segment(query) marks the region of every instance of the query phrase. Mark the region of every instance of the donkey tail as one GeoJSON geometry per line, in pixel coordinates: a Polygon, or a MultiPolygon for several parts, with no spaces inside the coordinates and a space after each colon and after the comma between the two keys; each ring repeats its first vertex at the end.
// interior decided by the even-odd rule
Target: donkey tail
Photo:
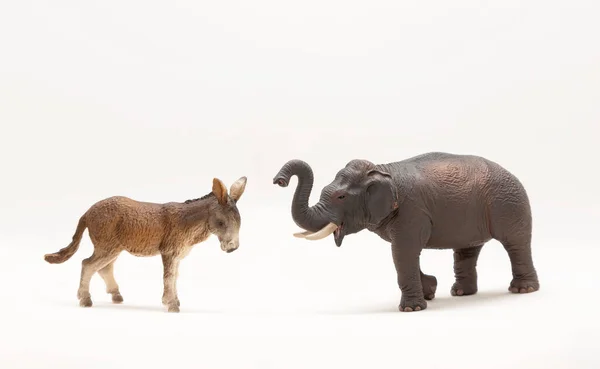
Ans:
{"type": "Polygon", "coordinates": [[[75,233],[70,244],[66,247],[54,253],[44,255],[44,259],[49,263],[54,264],[58,264],[62,263],[66,261],[73,256],[78,249],[84,232],[87,226],[86,222],[86,218],[85,213],[80,219],[75,233]]]}

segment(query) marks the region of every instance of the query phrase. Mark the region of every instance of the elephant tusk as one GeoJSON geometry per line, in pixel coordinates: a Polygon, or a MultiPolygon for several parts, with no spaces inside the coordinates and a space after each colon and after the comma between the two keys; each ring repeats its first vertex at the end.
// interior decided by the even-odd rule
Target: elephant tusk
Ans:
{"type": "Polygon", "coordinates": [[[338,227],[335,223],[329,223],[329,224],[317,232],[304,237],[305,239],[310,240],[319,240],[324,238],[332,234],[338,227]]]}
{"type": "Polygon", "coordinates": [[[309,231],[306,231],[302,232],[298,232],[293,234],[294,237],[300,238],[304,238],[309,235],[313,234],[313,233],[309,231]]]}

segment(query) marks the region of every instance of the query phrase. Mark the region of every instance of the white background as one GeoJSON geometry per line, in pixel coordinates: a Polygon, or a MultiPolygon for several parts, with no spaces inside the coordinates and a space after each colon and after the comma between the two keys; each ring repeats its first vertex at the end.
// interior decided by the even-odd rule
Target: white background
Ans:
{"type": "Polygon", "coordinates": [[[600,118],[600,4],[596,1],[301,1],[34,1],[4,1],[0,6],[0,154],[2,169],[0,200],[0,368],[290,368],[599,368],[598,247],[598,126],[600,118]],[[451,251],[424,251],[422,270],[438,277],[438,293],[425,312],[398,313],[400,295],[388,244],[367,231],[346,238],[340,249],[330,239],[314,242],[295,239],[290,206],[296,179],[285,189],[272,185],[272,178],[287,160],[298,157],[313,165],[317,192],[351,159],[364,158],[382,164],[429,151],[480,154],[505,166],[520,178],[529,192],[534,214],[534,261],[540,275],[541,291],[528,295],[509,295],[510,265],[502,247],[494,240],[484,247],[479,263],[479,295],[460,298],[449,296],[453,278],[451,251]],[[116,265],[116,276],[126,303],[113,306],[98,275],[92,281],[93,308],[79,308],[76,296],[81,262],[93,249],[86,232],[79,252],[63,265],[48,265],[42,256],[68,245],[80,215],[96,201],[116,194],[153,202],[182,201],[209,193],[213,176],[230,184],[244,174],[249,182],[239,205],[243,221],[239,251],[223,254],[215,237],[196,247],[182,264],[178,286],[182,313],[168,315],[161,304],[162,274],[160,258],[138,258],[123,254],[116,265]]]}

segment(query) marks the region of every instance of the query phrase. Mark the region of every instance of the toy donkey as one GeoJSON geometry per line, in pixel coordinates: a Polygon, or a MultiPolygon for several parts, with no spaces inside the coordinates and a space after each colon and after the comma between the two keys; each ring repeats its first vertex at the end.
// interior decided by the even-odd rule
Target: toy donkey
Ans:
{"type": "Polygon", "coordinates": [[[135,201],[126,197],[118,196],[107,198],[96,203],[81,217],[72,241],[68,246],[55,253],[45,255],[45,260],[52,264],[62,263],[69,259],[78,249],[83,233],[86,228],[94,246],[94,253],[88,258],[83,260],[78,297],[81,307],[91,307],[92,303],[89,286],[92,277],[97,271],[106,284],[106,292],[111,294],[113,303],[121,303],[123,300],[113,274],[114,262],[123,250],[135,256],[152,256],[161,255],[164,268],[164,290],[162,301],[168,308],[168,312],[179,312],[180,303],[177,294],[176,285],[179,263],[189,253],[193,246],[204,241],[212,234],[218,237],[222,250],[230,253],[239,247],[240,214],[236,205],[245,189],[247,178],[242,176],[231,186],[229,195],[225,185],[217,178],[213,179],[212,192],[200,198],[179,203],[173,202],[162,204],[135,201]]]}

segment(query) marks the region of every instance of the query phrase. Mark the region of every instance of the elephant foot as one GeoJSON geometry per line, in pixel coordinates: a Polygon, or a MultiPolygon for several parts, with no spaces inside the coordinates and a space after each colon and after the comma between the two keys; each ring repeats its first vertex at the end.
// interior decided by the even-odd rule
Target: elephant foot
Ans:
{"type": "Polygon", "coordinates": [[[466,296],[476,294],[478,290],[477,283],[476,281],[461,280],[463,281],[456,281],[451,288],[451,296],[466,296]]]}
{"type": "Polygon", "coordinates": [[[533,280],[513,278],[508,289],[512,293],[529,293],[534,292],[539,290],[540,286],[538,280],[533,280]]]}
{"type": "Polygon", "coordinates": [[[402,297],[399,307],[399,311],[404,312],[409,312],[425,310],[427,307],[427,302],[424,297],[418,298],[406,298],[402,297]]]}
{"type": "Polygon", "coordinates": [[[432,300],[435,298],[435,294],[437,287],[437,281],[436,277],[431,275],[427,275],[422,273],[421,276],[421,282],[423,290],[423,292],[425,300],[432,300]]]}

